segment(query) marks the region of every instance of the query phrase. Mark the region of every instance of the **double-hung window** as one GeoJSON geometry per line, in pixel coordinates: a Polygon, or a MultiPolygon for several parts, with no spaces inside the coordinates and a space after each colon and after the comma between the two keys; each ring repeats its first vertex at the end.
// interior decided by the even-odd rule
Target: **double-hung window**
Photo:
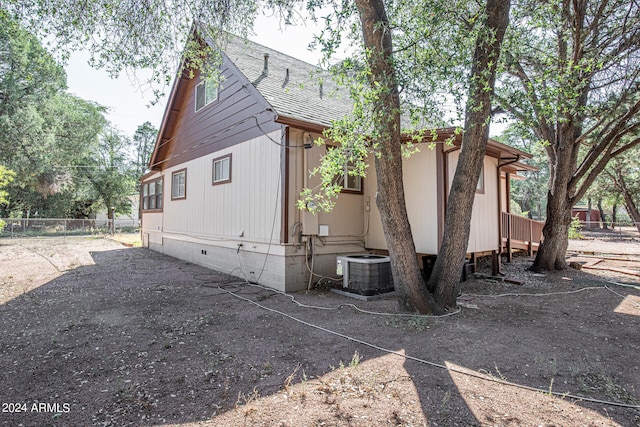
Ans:
{"type": "Polygon", "coordinates": [[[350,161],[345,166],[344,174],[342,180],[341,184],[343,187],[343,191],[350,192],[358,193],[362,193],[362,177],[358,175],[354,175],[352,174],[356,167],[350,161]]]}
{"type": "Polygon", "coordinates": [[[334,180],[335,184],[336,184],[342,187],[341,193],[348,193],[361,194],[363,193],[362,184],[362,177],[358,175],[353,174],[355,167],[352,162],[348,162],[344,167],[342,175],[337,175],[334,180]]]}
{"type": "Polygon", "coordinates": [[[195,89],[196,93],[195,100],[195,110],[196,112],[203,108],[214,101],[218,98],[218,88],[219,86],[217,80],[213,77],[205,79],[197,85],[195,89]]]}
{"type": "Polygon", "coordinates": [[[232,156],[233,155],[229,154],[224,156],[213,159],[213,171],[212,184],[215,185],[227,183],[231,182],[232,162],[232,156]]]}
{"type": "Polygon", "coordinates": [[[183,199],[187,198],[186,197],[186,169],[183,169],[173,172],[172,175],[171,200],[183,199]]]}
{"type": "Polygon", "coordinates": [[[163,182],[162,178],[160,178],[155,180],[143,183],[142,188],[142,211],[158,210],[162,210],[163,190],[163,182]]]}

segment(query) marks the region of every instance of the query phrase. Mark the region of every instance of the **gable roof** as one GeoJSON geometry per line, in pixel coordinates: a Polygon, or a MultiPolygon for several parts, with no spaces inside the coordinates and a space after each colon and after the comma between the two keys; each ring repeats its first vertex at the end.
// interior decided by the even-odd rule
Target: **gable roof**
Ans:
{"type": "MultiPolygon", "coordinates": [[[[329,74],[318,67],[254,42],[228,34],[222,45],[223,60],[229,62],[253,88],[261,99],[262,108],[275,114],[275,122],[313,131],[320,132],[329,127],[332,121],[343,117],[352,111],[353,103],[346,88],[337,86],[329,74]]],[[[184,73],[175,80],[162,122],[150,164],[154,166],[158,164],[157,159],[164,157],[159,148],[172,141],[171,131],[181,111],[174,106],[175,101],[183,96],[188,77],[184,73]]],[[[532,158],[529,154],[509,146],[490,139],[487,154],[509,163],[509,169],[516,171],[537,169],[519,162],[522,158],[532,158]]],[[[453,133],[454,128],[438,129],[438,134],[449,136],[453,133]]],[[[459,134],[454,140],[454,144],[459,146],[462,138],[459,134]]],[[[213,47],[213,42],[207,42],[213,47]]]]}
{"type": "MultiPolygon", "coordinates": [[[[254,42],[243,39],[230,34],[223,52],[244,75],[272,107],[277,116],[276,121],[287,123],[294,121],[298,124],[312,124],[322,128],[330,127],[332,121],[343,117],[352,111],[353,103],[346,88],[336,85],[330,75],[318,67],[254,42]]],[[[530,154],[490,138],[487,149],[487,154],[512,163],[515,170],[537,170],[537,168],[519,162],[520,159],[531,158],[530,154]]],[[[438,133],[449,134],[453,133],[454,127],[441,129],[438,133]]],[[[457,138],[456,142],[460,143],[462,138],[457,138]]]]}
{"type": "Polygon", "coordinates": [[[292,120],[327,127],[333,122],[352,111],[352,102],[346,89],[338,87],[327,73],[315,66],[254,42],[249,41],[230,35],[224,47],[224,53],[244,75],[272,107],[277,116],[276,121],[284,122],[292,120]]]}

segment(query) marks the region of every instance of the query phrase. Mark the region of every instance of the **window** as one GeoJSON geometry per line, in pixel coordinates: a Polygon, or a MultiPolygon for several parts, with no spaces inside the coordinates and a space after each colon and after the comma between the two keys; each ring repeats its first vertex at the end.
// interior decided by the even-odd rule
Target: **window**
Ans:
{"type": "Polygon", "coordinates": [[[218,86],[217,82],[213,77],[208,79],[204,80],[196,86],[195,110],[196,112],[217,99],[218,95],[218,86]]]}
{"type": "Polygon", "coordinates": [[[343,187],[341,193],[350,193],[361,194],[363,193],[362,186],[362,177],[357,175],[351,175],[350,172],[356,169],[352,162],[348,162],[345,166],[343,175],[336,178],[335,183],[343,187]]]}
{"type": "Polygon", "coordinates": [[[172,177],[171,198],[172,200],[181,199],[186,199],[186,168],[172,173],[172,177]]]}
{"type": "Polygon", "coordinates": [[[231,153],[228,155],[214,159],[213,160],[213,177],[212,184],[215,185],[227,183],[231,183],[232,159],[231,153]]]}
{"type": "Polygon", "coordinates": [[[157,210],[162,210],[162,206],[163,184],[162,177],[153,181],[147,182],[143,184],[142,189],[142,211],[157,210]]]}
{"type": "MultiPolygon", "coordinates": [[[[351,172],[355,171],[356,168],[353,162],[348,161],[344,167],[344,171],[342,175],[336,175],[333,181],[335,185],[336,184],[342,187],[341,193],[363,194],[363,181],[361,176],[357,175],[352,175],[351,172]]],[[[329,145],[326,146],[327,152],[337,148],[336,147],[329,145]]]]}
{"type": "Polygon", "coordinates": [[[354,165],[350,161],[345,168],[345,172],[343,180],[343,190],[354,192],[362,193],[362,177],[358,175],[352,175],[349,173],[355,169],[354,165]]]}
{"type": "Polygon", "coordinates": [[[484,164],[481,169],[477,184],[476,193],[480,194],[484,194],[485,190],[484,185],[484,164]]]}

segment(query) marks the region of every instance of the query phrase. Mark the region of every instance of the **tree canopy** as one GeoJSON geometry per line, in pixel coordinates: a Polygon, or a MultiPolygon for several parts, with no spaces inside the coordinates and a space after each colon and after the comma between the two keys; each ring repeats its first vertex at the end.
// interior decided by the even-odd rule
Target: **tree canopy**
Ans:
{"type": "Polygon", "coordinates": [[[4,11],[0,11],[0,110],[0,167],[3,173],[0,182],[4,188],[0,196],[0,216],[13,217],[39,216],[54,217],[85,217],[101,206],[107,208],[116,207],[116,211],[127,212],[130,204],[122,201],[135,192],[137,180],[145,168],[157,131],[148,123],[141,125],[135,135],[136,145],[108,125],[104,117],[105,107],[66,93],[66,76],[63,69],[32,34],[24,30],[4,11]],[[137,158],[130,158],[130,152],[137,158]]]}
{"type": "Polygon", "coordinates": [[[550,178],[544,239],[533,266],[537,270],[566,268],[565,256],[571,207],[580,200],[611,159],[623,155],[640,143],[640,84],[640,4],[626,0],[594,1],[555,0],[550,2],[522,1],[514,10],[512,27],[505,43],[506,52],[502,75],[497,91],[499,104],[524,126],[528,127],[538,140],[543,143],[548,159],[550,178]]]}
{"type": "Polygon", "coordinates": [[[74,176],[79,166],[79,154],[88,149],[105,122],[102,107],[66,93],[66,77],[64,70],[42,46],[35,37],[23,29],[5,13],[0,12],[0,70],[0,143],[1,163],[15,172],[15,178],[8,188],[10,199],[3,209],[8,216],[14,214],[21,216],[30,213],[69,216],[72,209],[75,189],[74,176]]]}
{"type": "MultiPolygon", "coordinates": [[[[469,192],[475,189],[487,141],[491,93],[510,2],[506,0],[490,0],[483,2],[424,0],[418,2],[352,1],[343,2],[311,0],[295,2],[267,2],[263,7],[276,10],[286,21],[296,13],[296,8],[305,8],[325,21],[325,31],[317,38],[329,58],[344,37],[349,40],[355,51],[353,59],[342,63],[339,77],[352,81],[352,96],[356,102],[357,127],[346,126],[342,120],[329,135],[333,139],[347,138],[333,160],[357,163],[354,173],[364,174],[363,157],[373,154],[378,180],[378,205],[392,261],[392,269],[401,305],[425,312],[442,311],[442,306],[455,307],[456,288],[468,240],[471,205],[469,192]],[[405,206],[402,184],[402,166],[401,115],[410,117],[409,131],[435,127],[442,123],[442,108],[453,100],[459,104],[452,110],[460,120],[464,114],[467,127],[452,193],[445,231],[445,246],[451,245],[451,252],[440,260],[431,281],[438,282],[439,304],[431,302],[419,270],[405,206]],[[371,144],[356,136],[365,133],[371,144]]],[[[186,48],[184,64],[187,69],[206,68],[208,51],[201,51],[199,43],[185,40],[192,27],[200,36],[216,41],[226,30],[245,36],[263,5],[252,0],[236,0],[231,2],[203,1],[196,4],[180,1],[165,3],[116,1],[88,2],[80,9],[75,3],[62,0],[35,1],[26,5],[10,0],[7,7],[11,13],[19,14],[26,25],[67,48],[88,45],[94,55],[94,64],[115,73],[123,67],[154,67],[156,82],[165,82],[174,75],[176,63],[165,60],[186,48]]],[[[415,140],[424,141],[424,134],[416,131],[415,140]]],[[[325,177],[331,180],[331,165],[325,177]]]]}

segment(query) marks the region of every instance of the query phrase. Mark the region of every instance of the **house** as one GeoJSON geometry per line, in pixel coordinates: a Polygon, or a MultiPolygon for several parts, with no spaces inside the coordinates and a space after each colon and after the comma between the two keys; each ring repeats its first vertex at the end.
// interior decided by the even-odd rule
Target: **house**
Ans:
{"type": "Polygon", "coordinates": [[[579,219],[582,225],[589,229],[600,228],[601,217],[600,216],[600,211],[596,208],[591,208],[587,206],[583,205],[575,205],[571,210],[571,217],[579,219]]]}
{"type": "MultiPolygon", "coordinates": [[[[283,291],[300,290],[321,276],[335,276],[337,255],[370,252],[384,253],[386,246],[379,214],[375,204],[376,181],[374,168],[369,168],[366,179],[345,175],[343,188],[333,212],[312,214],[295,207],[301,189],[318,185],[319,179],[308,174],[319,163],[327,148],[312,143],[332,121],[348,113],[351,107],[347,92],[321,77],[314,66],[258,44],[230,37],[223,49],[220,84],[197,76],[191,79],[185,74],[175,80],[149,166],[150,172],[142,177],[142,239],[145,247],[201,265],[240,276],[283,291]]],[[[454,134],[452,129],[440,129],[436,149],[423,148],[404,162],[404,182],[407,195],[407,205],[418,256],[437,254],[443,228],[447,195],[457,162],[460,136],[451,147],[441,143],[454,134]]],[[[490,140],[476,194],[468,251],[471,257],[501,250],[506,237],[501,226],[503,213],[508,214],[510,177],[531,167],[518,162],[529,154],[490,140]]]]}

